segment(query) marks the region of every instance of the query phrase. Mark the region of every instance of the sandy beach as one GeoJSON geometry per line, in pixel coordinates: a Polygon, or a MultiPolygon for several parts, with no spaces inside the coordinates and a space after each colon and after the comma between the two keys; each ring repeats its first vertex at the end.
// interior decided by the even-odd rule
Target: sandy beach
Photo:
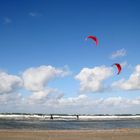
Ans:
{"type": "Polygon", "coordinates": [[[140,140],[140,129],[117,129],[115,130],[52,130],[46,131],[48,130],[43,130],[37,131],[39,130],[0,130],[0,140],[140,140]]]}

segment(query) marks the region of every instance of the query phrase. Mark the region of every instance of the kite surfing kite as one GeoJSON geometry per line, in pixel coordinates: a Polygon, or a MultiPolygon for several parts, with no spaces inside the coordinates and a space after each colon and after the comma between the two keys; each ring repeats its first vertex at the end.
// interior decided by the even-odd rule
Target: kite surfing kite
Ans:
{"type": "Polygon", "coordinates": [[[98,39],[94,36],[89,36],[88,35],[87,40],[88,38],[93,40],[96,44],[97,46],[98,44],[98,39]]]}
{"type": "Polygon", "coordinates": [[[122,69],[120,64],[119,63],[115,63],[111,66],[115,66],[114,65],[117,67],[118,71],[117,75],[118,74],[120,74],[121,70],[122,69]]]}
{"type": "MultiPolygon", "coordinates": [[[[96,47],[99,43],[99,42],[96,36],[93,36],[91,35],[87,37],[86,40],[88,39],[92,39],[96,44],[96,47]]],[[[111,66],[116,66],[117,70],[118,70],[117,74],[119,75],[122,69],[121,65],[119,63],[115,63],[111,66]]]]}

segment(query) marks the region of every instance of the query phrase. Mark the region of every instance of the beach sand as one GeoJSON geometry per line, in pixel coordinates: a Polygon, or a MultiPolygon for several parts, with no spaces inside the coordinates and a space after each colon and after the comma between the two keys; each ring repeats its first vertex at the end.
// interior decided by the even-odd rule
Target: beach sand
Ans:
{"type": "Polygon", "coordinates": [[[117,129],[115,130],[78,130],[39,130],[41,131],[35,130],[0,130],[0,140],[140,140],[140,129],[117,129]]]}

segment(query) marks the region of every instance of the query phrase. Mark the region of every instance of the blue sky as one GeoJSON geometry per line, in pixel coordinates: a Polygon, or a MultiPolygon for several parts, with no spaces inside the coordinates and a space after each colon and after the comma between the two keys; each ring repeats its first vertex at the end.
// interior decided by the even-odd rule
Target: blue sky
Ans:
{"type": "MultiPolygon", "coordinates": [[[[34,100],[36,94],[40,101],[42,97],[49,98],[38,90],[34,90],[30,87],[25,85],[26,81],[22,80],[23,79],[30,80],[22,76],[27,71],[32,68],[43,71],[41,66],[45,65],[47,70],[49,65],[50,65],[57,70],[60,69],[65,73],[67,70],[67,74],[64,77],[60,72],[57,77],[52,77],[41,84],[44,86],[45,90],[51,88],[56,89],[63,94],[61,101],[57,101],[60,108],[56,109],[54,103],[52,107],[55,111],[60,109],[68,113],[73,113],[78,110],[78,106],[83,106],[78,104],[77,106],[77,110],[73,108],[73,102],[71,102],[72,109],[71,111],[65,102],[69,102],[69,98],[74,98],[71,100],[75,100],[81,96],[86,99],[87,103],[89,98],[96,102],[99,99],[107,100],[109,98],[116,98],[120,101],[119,97],[121,97],[124,102],[129,99],[133,102],[130,108],[127,106],[126,113],[131,112],[132,108],[139,113],[140,99],[139,93],[140,87],[139,76],[135,76],[136,80],[136,85],[129,85],[132,83],[132,79],[129,80],[132,74],[139,75],[139,70],[135,73],[136,66],[140,65],[139,59],[140,22],[140,4],[139,0],[110,0],[106,1],[102,0],[23,0],[1,0],[0,4],[0,67],[1,71],[11,75],[17,76],[22,82],[22,86],[19,88],[15,88],[15,83],[10,83],[12,90],[9,92],[3,90],[0,84],[1,92],[1,100],[6,95],[5,100],[8,102],[9,97],[13,96],[17,96],[17,92],[20,92],[21,98],[28,101],[28,98],[34,100]],[[100,67],[103,65],[108,68],[106,70],[112,69],[111,65],[116,62],[118,63],[125,64],[120,75],[115,75],[116,70],[113,68],[114,73],[112,77],[112,74],[98,82],[109,90],[99,90],[95,91],[91,88],[81,93],[80,91],[83,74],[78,79],[74,78],[85,68],[92,70],[96,67],[100,67]],[[95,35],[99,40],[99,44],[97,47],[91,39],[85,41],[85,38],[89,35],[95,35]],[[126,51],[124,55],[120,55],[112,59],[110,55],[122,50],[126,51]],[[126,80],[119,84],[115,85],[119,90],[112,89],[111,85],[122,79],[126,80]],[[124,87],[119,87],[122,83],[124,87]]],[[[28,110],[23,104],[18,104],[17,111],[21,112],[26,111],[36,112],[41,110],[28,110]]],[[[13,112],[14,110],[11,104],[7,104],[7,111],[13,112]]],[[[45,106],[49,101],[46,100],[43,105],[40,102],[39,105],[33,105],[40,107],[45,106]]],[[[82,113],[88,113],[90,109],[90,104],[89,107],[82,111],[82,113]]],[[[111,108],[107,113],[115,113],[111,108]]],[[[89,80],[84,86],[88,88],[89,80]]],[[[125,105],[124,104],[120,106],[123,110],[125,105]]],[[[95,82],[98,78],[93,77],[95,82]]],[[[3,108],[1,107],[0,111],[3,112],[3,108]]],[[[103,111],[102,106],[99,112],[103,111]]],[[[17,101],[14,98],[14,103],[17,101]]],[[[104,101],[105,106],[107,101],[104,101]]],[[[34,78],[37,75],[33,75],[34,78]]],[[[50,91],[44,91],[45,93],[50,91]]],[[[95,113],[99,111],[93,112],[91,113],[95,113]]],[[[8,89],[9,87],[4,88],[8,89]]]]}

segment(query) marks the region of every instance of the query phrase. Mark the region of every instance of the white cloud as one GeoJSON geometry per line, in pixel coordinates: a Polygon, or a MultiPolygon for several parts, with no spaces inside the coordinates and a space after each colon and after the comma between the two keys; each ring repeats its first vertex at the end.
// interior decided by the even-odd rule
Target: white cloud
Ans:
{"type": "Polygon", "coordinates": [[[111,106],[114,107],[112,106],[121,107],[127,107],[136,105],[140,105],[140,98],[130,99],[125,98],[118,96],[120,97],[110,97],[106,99],[103,101],[103,105],[107,107],[107,106],[111,106]]]}
{"type": "Polygon", "coordinates": [[[107,107],[112,107],[117,106],[115,107],[127,106],[136,105],[140,105],[140,98],[133,99],[129,99],[125,98],[118,96],[120,97],[110,97],[106,98],[92,99],[85,95],[80,95],[77,97],[71,97],[58,99],[58,101],[56,105],[56,106],[52,104],[50,105],[53,106],[58,107],[58,108],[62,106],[64,107],[69,106],[85,106],[91,108],[96,108],[97,106],[102,108],[107,107]]]}
{"type": "Polygon", "coordinates": [[[102,113],[100,114],[107,113],[113,114],[116,113],[137,113],[137,112],[140,106],[140,99],[139,97],[132,99],[121,97],[120,96],[116,97],[100,98],[96,99],[89,97],[85,95],[80,95],[76,97],[71,97],[65,98],[63,97],[59,99],[52,99],[47,101],[45,106],[48,110],[48,111],[56,113],[70,113],[74,114],[74,113],[78,114],[79,113],[91,114],[102,113]],[[136,109],[137,107],[138,109],[136,109]],[[132,110],[133,109],[135,110],[132,110]]]}
{"type": "Polygon", "coordinates": [[[112,59],[120,57],[126,56],[126,51],[123,47],[122,49],[116,51],[112,53],[110,58],[112,59]]]}
{"type": "Polygon", "coordinates": [[[77,105],[81,104],[79,105],[84,104],[84,101],[87,100],[87,96],[85,95],[80,95],[77,97],[72,97],[66,98],[62,98],[58,100],[59,105],[63,106],[72,105],[70,106],[77,105]]]}
{"type": "Polygon", "coordinates": [[[128,80],[122,79],[113,83],[112,86],[113,87],[114,87],[124,90],[140,90],[140,65],[137,65],[135,68],[134,72],[131,74],[128,80]]]}
{"type": "Polygon", "coordinates": [[[103,101],[103,105],[108,106],[117,106],[122,104],[120,103],[124,103],[124,102],[122,97],[110,97],[108,98],[103,101]]]}
{"type": "Polygon", "coordinates": [[[23,109],[27,110],[28,107],[29,109],[29,104],[28,106],[27,104],[22,96],[22,94],[14,92],[10,93],[12,94],[0,94],[0,112],[13,112],[11,113],[16,112],[23,112],[23,109]],[[27,106],[27,108],[25,108],[25,106],[26,104],[27,106]]]}
{"type": "Polygon", "coordinates": [[[127,61],[124,61],[121,63],[120,64],[122,68],[126,66],[127,65],[127,61]]]}
{"type": "MultiPolygon", "coordinates": [[[[39,67],[33,68],[29,68],[24,71],[19,78],[19,76],[17,76],[8,74],[5,72],[0,72],[0,101],[2,105],[6,105],[5,110],[11,110],[15,111],[14,107],[15,108],[18,110],[25,108],[29,106],[33,107],[34,106],[39,107],[37,106],[42,106],[48,102],[53,102],[63,97],[64,95],[58,90],[53,88],[49,88],[47,85],[53,78],[62,77],[66,76],[66,75],[70,74],[70,72],[67,66],[66,66],[62,68],[57,68],[50,66],[46,66],[44,65],[39,67]],[[16,92],[18,88],[22,88],[23,95],[25,91],[26,90],[30,91],[30,94],[22,97],[21,94],[17,94],[16,92]],[[12,93],[10,94],[3,94],[5,93],[12,93]]],[[[0,111],[3,111],[2,107],[1,109],[0,107],[0,111]]],[[[29,109],[24,109],[25,111],[29,109]]]]}
{"type": "Polygon", "coordinates": [[[69,74],[70,73],[67,67],[57,69],[57,68],[50,66],[46,66],[44,65],[39,67],[34,68],[30,68],[24,71],[22,75],[23,80],[24,84],[24,88],[27,90],[28,90],[33,94],[28,98],[28,102],[29,100],[30,104],[32,104],[36,103],[43,104],[47,101],[47,98],[49,98],[49,94],[52,94],[57,93],[59,97],[60,94],[58,90],[56,89],[49,88],[47,85],[53,78],[59,77],[63,77],[69,74]]]}
{"type": "Polygon", "coordinates": [[[75,79],[80,81],[80,92],[84,93],[89,92],[99,92],[103,90],[104,89],[103,82],[105,80],[110,77],[113,73],[112,72],[112,68],[110,67],[111,68],[104,66],[99,66],[101,67],[87,68],[83,68],[78,75],[75,76],[75,79]]]}
{"type": "Polygon", "coordinates": [[[0,97],[0,103],[2,106],[2,104],[4,105],[11,104],[9,105],[14,104],[16,105],[21,103],[22,98],[21,94],[17,93],[12,92],[14,93],[10,94],[1,94],[0,97]]]}
{"type": "Polygon", "coordinates": [[[2,20],[4,20],[3,23],[4,24],[10,24],[12,21],[10,18],[6,17],[2,20]]]}
{"type": "Polygon", "coordinates": [[[48,89],[48,90],[41,91],[33,92],[31,96],[29,96],[28,101],[29,104],[44,104],[42,103],[46,102],[46,100],[48,96],[48,94],[52,93],[50,92],[52,91],[48,89]]]}
{"type": "Polygon", "coordinates": [[[33,92],[32,92],[31,96],[28,97],[27,102],[30,104],[42,104],[42,105],[49,102],[53,102],[63,97],[64,96],[63,93],[62,93],[56,89],[47,88],[47,89],[41,91],[33,92]]]}
{"type": "MultiPolygon", "coordinates": [[[[54,113],[83,113],[87,114],[87,113],[91,114],[98,113],[112,113],[110,114],[119,113],[136,113],[139,111],[140,103],[140,97],[135,98],[135,99],[120,97],[96,98],[95,100],[92,96],[88,97],[87,95],[82,94],[76,97],[65,97],[63,93],[56,89],[48,87],[48,84],[53,78],[62,77],[70,73],[67,68],[57,68],[50,66],[41,66],[39,67],[26,69],[20,77],[15,75],[11,75],[5,72],[1,71],[0,74],[0,112],[31,112],[54,113]],[[30,91],[30,94],[24,96],[24,89],[30,91]],[[22,88],[22,94],[17,93],[17,88],[22,88]],[[10,94],[4,94],[6,93],[12,93],[10,94]]],[[[76,79],[80,81],[80,91],[84,93],[87,92],[98,92],[104,90],[105,86],[103,82],[113,74],[113,67],[99,66],[101,67],[87,68],[83,68],[80,73],[75,76],[75,80],[76,79]]],[[[122,79],[122,82],[118,81],[112,86],[126,90],[140,89],[140,65],[137,65],[134,72],[130,76],[128,80],[122,79]]]]}
{"type": "Polygon", "coordinates": [[[27,90],[37,92],[37,91],[41,91],[45,89],[46,86],[50,80],[56,77],[62,77],[68,74],[69,73],[67,69],[56,69],[55,67],[49,66],[44,66],[46,65],[35,68],[30,68],[25,71],[22,76],[24,82],[24,86],[27,90]]]}
{"type": "Polygon", "coordinates": [[[22,81],[20,77],[13,75],[8,74],[5,72],[0,72],[0,94],[10,93],[13,92],[17,89],[22,86],[22,81]]]}

